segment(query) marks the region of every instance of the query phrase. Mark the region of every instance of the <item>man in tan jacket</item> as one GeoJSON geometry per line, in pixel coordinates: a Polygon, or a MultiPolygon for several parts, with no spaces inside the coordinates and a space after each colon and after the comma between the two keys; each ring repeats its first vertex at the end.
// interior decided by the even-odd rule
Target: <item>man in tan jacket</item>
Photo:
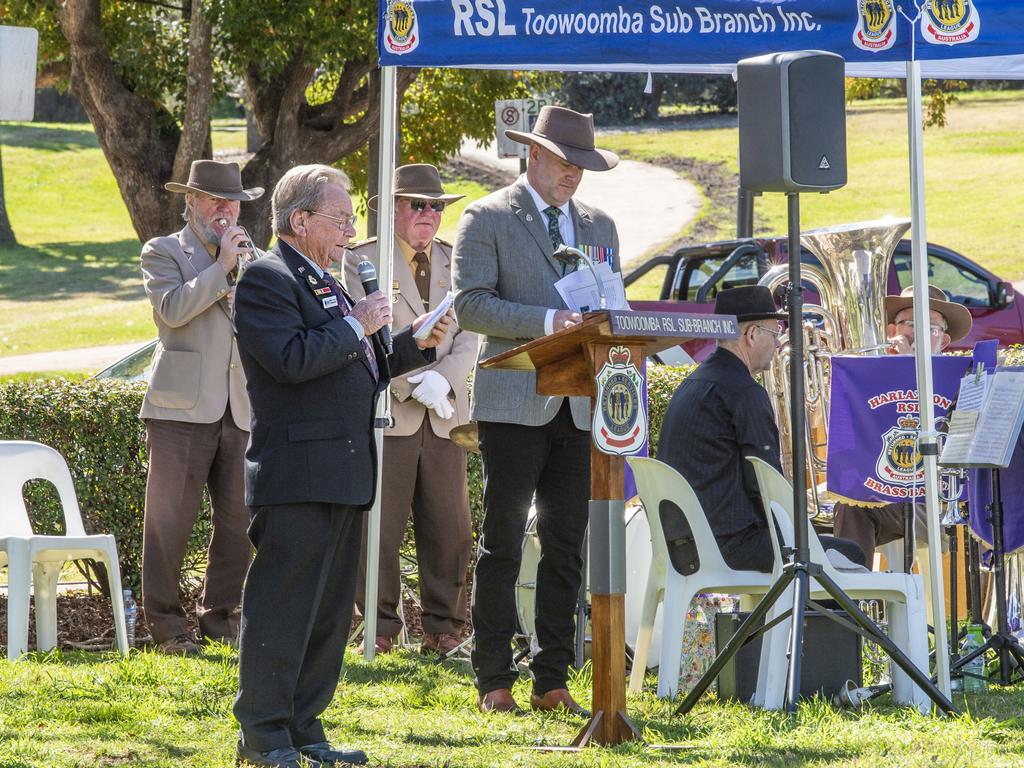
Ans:
{"type": "Polygon", "coordinates": [[[212,529],[203,591],[196,611],[202,637],[230,642],[237,638],[241,589],[252,550],[246,533],[250,518],[244,502],[243,458],[251,424],[245,379],[232,331],[230,299],[241,261],[251,256],[247,234],[237,224],[240,201],[251,201],[263,194],[263,188],[243,189],[238,164],[201,160],[193,162],[187,184],[167,183],[166,190],[184,193],[186,226],[178,233],[149,240],[142,249],[141,264],[145,291],[151,303],[160,341],[140,416],[146,423],[149,466],[145,504],[142,578],[144,611],[158,651],[192,656],[200,649],[188,631],[179,595],[179,581],[187,544],[200,508],[204,486],[208,489],[212,504],[212,529]]]}
{"type": "MultiPolygon", "coordinates": [[[[459,329],[455,325],[436,351],[436,363],[391,381],[393,426],[385,431],[381,509],[380,571],[376,649],[386,653],[403,626],[398,610],[401,593],[399,554],[410,513],[413,518],[421,596],[423,637],[421,652],[447,653],[459,644],[466,613],[466,574],[472,547],[466,472],[466,451],[448,439],[452,428],[469,423],[467,378],[475,363],[478,336],[459,329]]],[[[451,245],[435,237],[445,206],[463,196],[445,194],[436,167],[418,163],[397,168],[394,175],[395,224],[393,319],[396,327],[408,326],[416,317],[435,308],[451,288],[451,245]]],[[[368,260],[378,267],[378,246],[375,238],[353,245],[345,260],[345,280],[348,291],[357,299],[365,295],[356,271],[359,261],[368,260]]],[[[363,614],[362,597],[365,593],[365,548],[356,603],[363,614]]]]}

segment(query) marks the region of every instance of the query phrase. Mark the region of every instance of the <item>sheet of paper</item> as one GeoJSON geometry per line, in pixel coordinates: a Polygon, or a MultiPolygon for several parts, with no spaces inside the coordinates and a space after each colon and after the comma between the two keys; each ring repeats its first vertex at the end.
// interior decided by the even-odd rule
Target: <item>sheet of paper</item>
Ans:
{"type": "Polygon", "coordinates": [[[415,339],[420,340],[426,339],[437,322],[448,310],[452,306],[455,295],[451,290],[446,295],[431,313],[423,324],[413,335],[415,339]]]}
{"type": "Polygon", "coordinates": [[[969,463],[1004,467],[1008,466],[1021,424],[1024,401],[1024,373],[1005,371],[996,373],[990,386],[983,410],[976,425],[974,440],[969,463]]]}
{"type": "MultiPolygon", "coordinates": [[[[555,283],[556,288],[568,308],[576,312],[597,311],[600,307],[600,299],[593,273],[588,269],[577,269],[555,283]]],[[[606,299],[606,309],[628,309],[623,282],[620,274],[612,271],[607,263],[596,264],[596,271],[601,280],[606,299]]]]}
{"type": "Polygon", "coordinates": [[[961,379],[956,409],[957,412],[964,411],[980,412],[981,411],[993,377],[987,374],[978,375],[969,373],[961,379]]]}
{"type": "Polygon", "coordinates": [[[978,411],[964,411],[958,407],[952,414],[946,439],[938,463],[942,465],[963,465],[969,462],[971,448],[979,415],[978,411]]]}

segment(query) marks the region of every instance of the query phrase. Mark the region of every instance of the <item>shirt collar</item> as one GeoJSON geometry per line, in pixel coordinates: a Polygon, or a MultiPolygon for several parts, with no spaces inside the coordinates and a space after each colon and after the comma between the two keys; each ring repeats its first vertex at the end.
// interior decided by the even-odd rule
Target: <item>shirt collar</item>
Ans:
{"type": "MultiPolygon", "coordinates": [[[[539,213],[546,215],[544,212],[548,207],[551,207],[531,185],[528,180],[525,173],[522,178],[525,186],[536,206],[539,213]]],[[[560,212],[571,219],[569,201],[560,206],[556,206],[560,212]]]]}
{"type": "MultiPolygon", "coordinates": [[[[395,238],[399,246],[399,248],[407,263],[413,266],[415,259],[415,252],[412,246],[396,234],[395,238]]],[[[431,256],[432,244],[432,240],[423,251],[426,255],[429,263],[431,256]]]]}

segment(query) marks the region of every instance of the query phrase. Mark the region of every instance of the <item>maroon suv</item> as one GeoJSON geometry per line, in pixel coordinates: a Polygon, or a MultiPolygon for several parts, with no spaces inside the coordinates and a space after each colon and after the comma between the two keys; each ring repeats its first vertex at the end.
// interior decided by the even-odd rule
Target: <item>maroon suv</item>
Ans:
{"type": "MultiPolygon", "coordinates": [[[[671,255],[652,258],[624,278],[632,309],[653,311],[712,312],[716,292],[725,288],[755,284],[773,265],[788,262],[788,242],[784,237],[725,241],[680,249],[671,255]],[[642,286],[648,286],[643,292],[650,296],[650,282],[658,277],[659,270],[663,271],[659,300],[635,299],[642,286]]],[[[965,305],[971,313],[974,323],[970,335],[951,345],[950,349],[971,349],[978,340],[997,338],[1001,346],[1024,343],[1024,302],[1015,301],[1013,286],[957,252],[928,243],[929,282],[943,289],[951,300],[965,305]]],[[[903,240],[896,246],[889,270],[887,292],[895,295],[912,282],[910,240],[903,240]]],[[[713,342],[694,340],[682,346],[697,361],[703,360],[713,348],[713,342]]],[[[805,302],[818,303],[818,294],[809,283],[805,285],[805,302]]],[[[802,263],[821,265],[816,256],[804,249],[802,263]]]]}

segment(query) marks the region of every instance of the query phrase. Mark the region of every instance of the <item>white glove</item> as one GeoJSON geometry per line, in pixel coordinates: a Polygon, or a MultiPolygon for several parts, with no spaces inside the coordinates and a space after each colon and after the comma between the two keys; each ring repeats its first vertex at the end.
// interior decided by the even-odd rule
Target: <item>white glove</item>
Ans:
{"type": "Polygon", "coordinates": [[[425,406],[432,409],[443,419],[449,419],[454,413],[454,407],[448,400],[448,395],[451,391],[451,387],[448,381],[440,374],[433,370],[428,370],[408,377],[409,384],[418,384],[412,392],[412,397],[425,406]]]}

